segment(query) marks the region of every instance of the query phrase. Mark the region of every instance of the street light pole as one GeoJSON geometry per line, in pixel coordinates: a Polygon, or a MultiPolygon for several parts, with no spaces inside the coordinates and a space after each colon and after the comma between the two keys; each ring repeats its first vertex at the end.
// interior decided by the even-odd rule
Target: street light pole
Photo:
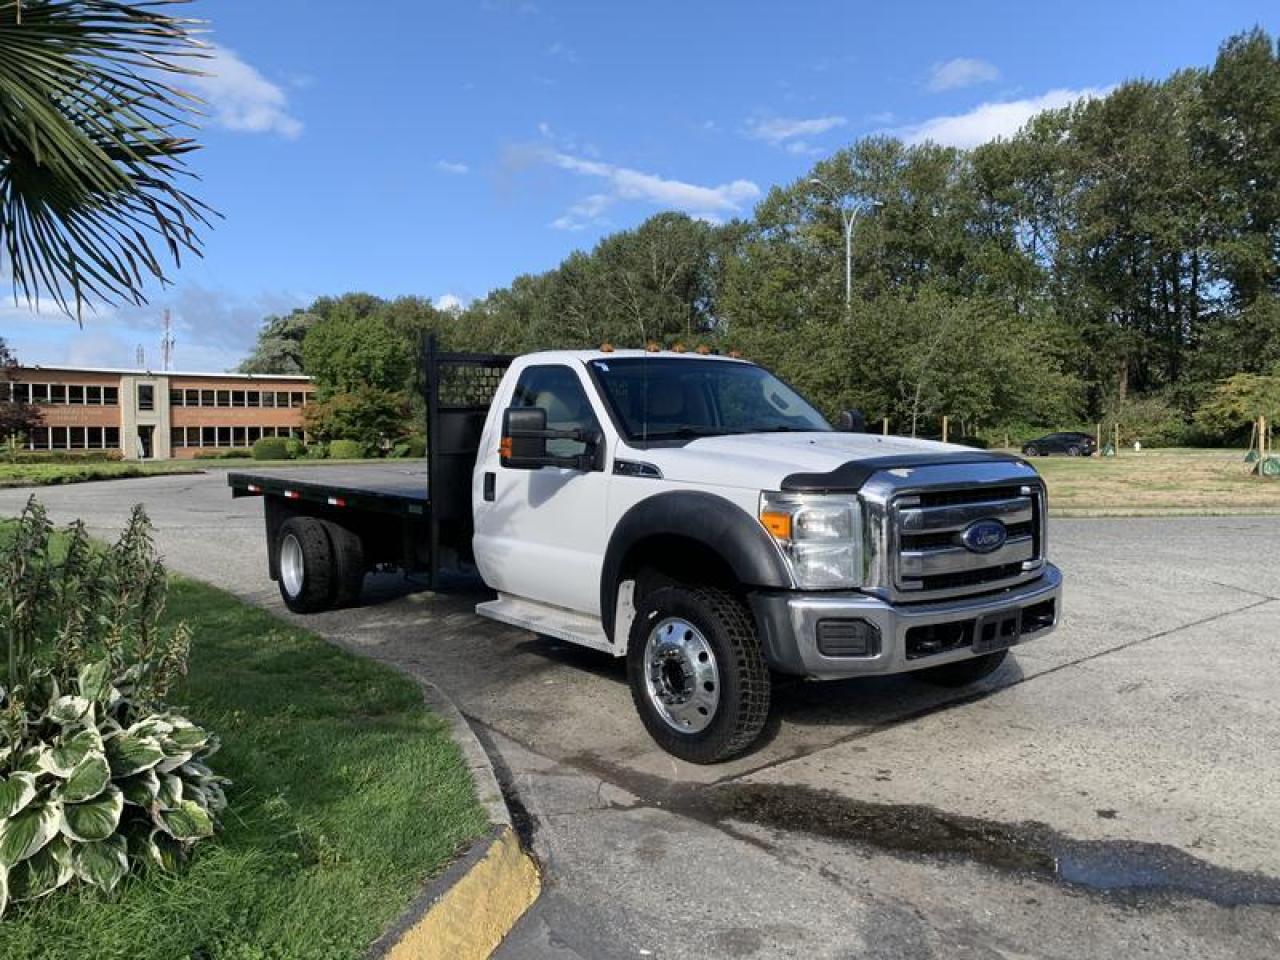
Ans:
{"type": "MultiPolygon", "coordinates": [[[[829,184],[818,178],[810,178],[810,184],[823,188],[839,209],[844,230],[845,248],[845,298],[846,310],[851,309],[852,297],[852,244],[853,228],[858,216],[864,208],[856,202],[850,206],[844,204],[840,195],[829,184]]],[[[865,207],[875,207],[881,204],[877,201],[869,201],[865,207]]]]}

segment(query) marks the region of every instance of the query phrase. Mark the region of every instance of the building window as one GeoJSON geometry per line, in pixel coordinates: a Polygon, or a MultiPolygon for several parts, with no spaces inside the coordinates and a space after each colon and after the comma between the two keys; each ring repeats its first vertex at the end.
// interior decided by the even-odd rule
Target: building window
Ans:
{"type": "Polygon", "coordinates": [[[102,386],[85,386],[85,403],[91,405],[102,405],[102,386]]]}
{"type": "Polygon", "coordinates": [[[290,396],[291,400],[291,407],[302,407],[305,395],[301,392],[292,392],[290,396]]]}
{"type": "Polygon", "coordinates": [[[83,405],[85,401],[85,387],[78,385],[68,385],[67,390],[67,403],[73,405],[83,405]]]}
{"type": "Polygon", "coordinates": [[[215,391],[206,389],[200,391],[200,406],[211,407],[215,406],[215,391]]]}
{"type": "Polygon", "coordinates": [[[103,405],[115,406],[119,404],[119,388],[115,386],[108,386],[103,388],[103,405]]]}
{"type": "Polygon", "coordinates": [[[246,398],[245,391],[239,390],[231,390],[232,406],[242,408],[246,406],[246,398]]]}
{"type": "Polygon", "coordinates": [[[219,390],[217,393],[217,406],[222,407],[229,407],[231,404],[231,394],[229,390],[219,390]]]}
{"type": "Polygon", "coordinates": [[[261,402],[261,406],[265,408],[274,408],[276,405],[276,398],[274,392],[268,391],[260,391],[261,402]]]}
{"type": "Polygon", "coordinates": [[[203,447],[213,447],[217,445],[216,428],[212,427],[203,427],[201,430],[201,441],[200,445],[203,447]]]}
{"type": "Polygon", "coordinates": [[[52,384],[50,387],[50,401],[54,404],[66,404],[67,387],[63,384],[52,384]]]}
{"type": "Polygon", "coordinates": [[[137,388],[137,406],[139,410],[146,411],[153,411],[155,408],[154,385],[150,384],[139,384],[137,388]]]}
{"type": "Polygon", "coordinates": [[[102,449],[103,445],[103,428],[99,427],[89,427],[87,430],[87,446],[91,449],[102,449]]]}
{"type": "Polygon", "coordinates": [[[187,389],[183,391],[184,395],[183,405],[188,406],[195,407],[200,405],[200,391],[193,389],[187,389]]]}
{"type": "Polygon", "coordinates": [[[176,407],[185,406],[185,400],[183,390],[171,390],[170,395],[170,405],[176,407]]]}
{"type": "Polygon", "coordinates": [[[220,447],[231,446],[231,427],[217,427],[217,434],[216,445],[220,447]]]}
{"type": "Polygon", "coordinates": [[[256,408],[261,406],[261,395],[260,391],[254,390],[250,390],[245,393],[247,407],[256,408]]]}
{"type": "Polygon", "coordinates": [[[120,432],[118,427],[106,427],[104,430],[104,444],[107,449],[116,449],[120,447],[120,432]]]}
{"type": "Polygon", "coordinates": [[[49,400],[49,384],[31,384],[32,403],[47,404],[49,400]]]}

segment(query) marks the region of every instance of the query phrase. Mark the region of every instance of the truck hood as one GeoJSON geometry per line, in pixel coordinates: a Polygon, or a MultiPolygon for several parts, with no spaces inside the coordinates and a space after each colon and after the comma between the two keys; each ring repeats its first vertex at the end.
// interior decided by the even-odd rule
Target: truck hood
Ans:
{"type": "Polygon", "coordinates": [[[958,445],[893,436],[835,432],[807,432],[734,435],[696,439],[682,446],[631,451],[624,447],[619,449],[618,457],[649,462],[659,467],[665,479],[684,483],[737,487],[760,490],[777,490],[788,474],[826,472],[851,461],[898,455],[965,452],[972,449],[958,445]]]}

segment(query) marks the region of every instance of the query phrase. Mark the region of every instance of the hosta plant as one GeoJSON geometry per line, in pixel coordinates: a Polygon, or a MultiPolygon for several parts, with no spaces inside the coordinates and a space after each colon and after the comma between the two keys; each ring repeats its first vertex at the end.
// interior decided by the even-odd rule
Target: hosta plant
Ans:
{"type": "Polygon", "coordinates": [[[33,501],[9,536],[0,571],[0,608],[7,631],[7,669],[0,668],[0,916],[10,902],[34,900],[75,882],[112,891],[132,869],[173,869],[199,840],[212,835],[225,803],[224,780],[205,764],[218,747],[216,738],[166,705],[165,694],[185,670],[189,643],[185,628],[160,630],[165,578],[153,548],[145,515],[137,510],[120,542],[105,550],[94,549],[80,526],[70,529],[65,551],[52,550],[51,530],[40,507],[33,501]]]}

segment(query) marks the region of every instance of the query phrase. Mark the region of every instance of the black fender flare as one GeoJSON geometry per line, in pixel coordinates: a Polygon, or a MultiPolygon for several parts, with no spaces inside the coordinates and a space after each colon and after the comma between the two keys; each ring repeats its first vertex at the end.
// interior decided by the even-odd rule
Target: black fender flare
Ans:
{"type": "Polygon", "coordinates": [[[600,583],[601,619],[607,636],[613,637],[617,593],[624,560],[635,545],[653,536],[676,535],[695,541],[712,550],[725,561],[740,584],[750,587],[788,589],[792,586],[789,572],[777,546],[756,520],[735,504],[718,495],[697,491],[668,491],[645,499],[631,507],[615,526],[605,553],[600,583]]]}

